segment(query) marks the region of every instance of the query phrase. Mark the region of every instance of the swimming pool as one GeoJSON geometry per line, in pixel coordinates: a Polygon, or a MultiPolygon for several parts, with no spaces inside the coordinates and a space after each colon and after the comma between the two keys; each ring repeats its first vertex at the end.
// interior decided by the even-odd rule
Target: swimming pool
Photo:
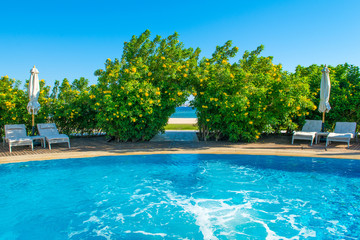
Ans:
{"type": "Polygon", "coordinates": [[[360,220],[360,161],[355,160],[265,156],[229,155],[170,154],[168,155],[151,155],[117,156],[6,164],[0,165],[0,239],[250,239],[360,239],[360,220]]]}

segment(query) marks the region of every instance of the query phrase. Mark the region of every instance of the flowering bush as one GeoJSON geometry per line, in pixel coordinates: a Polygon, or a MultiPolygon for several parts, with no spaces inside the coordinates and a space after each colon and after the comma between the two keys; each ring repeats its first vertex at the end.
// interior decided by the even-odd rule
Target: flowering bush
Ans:
{"type": "Polygon", "coordinates": [[[10,79],[7,75],[0,78],[0,122],[1,128],[0,132],[2,136],[4,132],[3,126],[7,124],[17,124],[27,122],[29,118],[25,115],[28,115],[26,109],[27,99],[24,91],[19,89],[20,82],[14,79],[10,79]]]}
{"type": "Polygon", "coordinates": [[[106,61],[104,70],[100,69],[94,73],[99,76],[95,107],[99,113],[97,116],[98,123],[109,135],[113,136],[122,141],[130,141],[149,140],[160,131],[164,131],[164,127],[167,123],[169,117],[175,112],[175,108],[185,102],[189,94],[189,75],[196,66],[199,50],[185,49],[182,43],[179,42],[177,33],[176,33],[162,40],[160,36],[156,36],[152,41],[149,38],[151,33],[147,30],[138,37],[133,36],[130,42],[125,42],[123,53],[121,60],[115,59],[113,62],[110,58],[106,61]]]}
{"type": "MultiPolygon", "coordinates": [[[[26,89],[25,91],[20,89],[20,81],[16,81],[15,79],[11,79],[7,76],[3,76],[0,80],[0,125],[3,126],[9,124],[26,124],[28,127],[30,133],[32,122],[32,116],[28,112],[26,108],[29,100],[28,95],[27,88],[28,82],[25,83],[26,89]]],[[[48,103],[47,99],[46,97],[50,88],[45,86],[45,81],[41,79],[40,84],[40,90],[39,103],[45,107],[48,103]]],[[[47,120],[46,106],[45,108],[41,109],[37,115],[35,115],[35,122],[42,122],[47,120]]],[[[0,132],[3,136],[3,128],[1,128],[0,132]]]]}
{"type": "MultiPolygon", "coordinates": [[[[330,72],[331,89],[329,101],[332,109],[326,114],[325,123],[327,130],[332,130],[336,122],[355,122],[360,123],[360,70],[358,66],[348,65],[350,64],[340,64],[335,67],[329,66],[330,72]]],[[[295,74],[304,79],[309,84],[311,91],[310,97],[314,104],[318,107],[320,96],[320,82],[322,73],[323,65],[312,65],[308,67],[297,66],[295,74]]],[[[322,119],[322,114],[317,110],[310,111],[309,119],[322,119]]]]}
{"type": "Polygon", "coordinates": [[[293,120],[303,120],[314,106],[308,97],[309,93],[309,86],[295,75],[283,71],[281,65],[272,64],[272,57],[258,57],[264,46],[259,47],[254,51],[245,53],[239,63],[229,64],[229,58],[234,57],[239,48],[231,48],[231,40],[223,46],[217,48],[211,59],[203,59],[200,63],[198,73],[194,75],[194,80],[193,84],[195,89],[193,105],[197,110],[199,128],[201,136],[204,140],[213,137],[217,140],[223,137],[232,141],[256,141],[262,132],[271,132],[278,131],[282,128],[287,129],[293,129],[297,126],[293,120]]]}
{"type": "MultiPolygon", "coordinates": [[[[165,38],[157,36],[151,41],[149,30],[138,36],[133,36],[130,42],[125,42],[121,59],[106,59],[105,69],[96,70],[95,75],[99,77],[97,85],[88,86],[88,80],[83,78],[76,79],[71,83],[65,78],[61,84],[57,80],[50,94],[50,86],[46,86],[44,80],[40,80],[40,91],[39,102],[41,106],[39,113],[35,117],[35,123],[54,122],[63,133],[90,133],[102,130],[122,141],[138,141],[149,140],[160,131],[162,132],[175,108],[185,102],[191,93],[194,97],[192,104],[197,110],[199,132],[202,139],[227,139],[231,141],[256,141],[262,133],[270,133],[299,128],[306,119],[321,119],[322,114],[318,112],[321,72],[323,66],[313,65],[306,67],[298,66],[294,74],[282,70],[281,64],[274,64],[272,58],[260,56],[263,45],[251,52],[246,51],[241,59],[235,63],[228,62],[238,53],[238,47],[233,47],[230,40],[222,46],[217,48],[211,58],[204,58],[198,63],[199,49],[185,48],[183,43],[179,42],[177,33],[165,38]]],[[[331,111],[326,114],[326,123],[330,131],[337,121],[348,121],[360,123],[360,72],[359,67],[347,64],[330,67],[331,92],[330,97],[331,111]]],[[[0,80],[0,125],[25,123],[29,130],[31,126],[31,116],[26,109],[28,98],[27,90],[21,90],[19,82],[4,75],[0,80]]],[[[0,134],[4,135],[1,127],[0,134]]]]}
{"type": "Polygon", "coordinates": [[[75,133],[81,134],[88,133],[93,133],[97,129],[96,124],[96,116],[97,112],[94,108],[95,100],[95,95],[93,94],[95,90],[95,85],[88,87],[88,80],[84,78],[75,79],[71,85],[65,77],[60,86],[59,81],[56,81],[51,96],[51,100],[52,104],[49,108],[50,121],[55,122],[59,129],[66,134],[75,133]]]}

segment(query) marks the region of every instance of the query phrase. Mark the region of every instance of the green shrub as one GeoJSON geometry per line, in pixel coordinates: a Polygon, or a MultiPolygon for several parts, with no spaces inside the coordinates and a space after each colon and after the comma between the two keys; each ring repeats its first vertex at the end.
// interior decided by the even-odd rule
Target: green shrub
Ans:
{"type": "Polygon", "coordinates": [[[213,137],[217,140],[223,137],[232,141],[254,141],[259,138],[262,132],[276,132],[283,128],[290,130],[296,128],[297,124],[292,120],[303,121],[305,117],[314,106],[308,97],[309,89],[307,83],[297,76],[283,71],[281,65],[274,65],[271,57],[258,57],[264,46],[259,47],[254,51],[245,53],[239,63],[229,64],[229,58],[234,57],[238,49],[237,47],[231,48],[231,40],[223,46],[217,48],[211,59],[202,59],[198,72],[194,78],[195,98],[192,103],[197,109],[199,128],[201,137],[205,140],[213,137]]]}
{"type": "MultiPolygon", "coordinates": [[[[336,122],[355,122],[360,123],[360,72],[359,67],[351,65],[344,63],[346,64],[340,64],[335,67],[329,66],[330,72],[331,89],[329,101],[332,109],[325,115],[325,124],[328,130],[332,130],[334,127],[336,122]]],[[[308,67],[297,66],[295,74],[302,78],[304,78],[309,85],[311,90],[310,98],[317,107],[319,104],[320,84],[322,73],[323,65],[312,65],[308,67]]],[[[322,119],[322,114],[318,110],[310,111],[309,119],[322,119]]]]}
{"type": "Polygon", "coordinates": [[[179,41],[176,33],[164,39],[157,35],[153,41],[149,39],[150,35],[150,31],[146,31],[138,37],[133,36],[130,42],[125,42],[123,53],[121,60],[116,59],[112,62],[109,58],[106,62],[104,70],[100,69],[95,72],[98,77],[98,87],[96,97],[97,102],[95,105],[98,112],[97,118],[99,126],[105,130],[109,135],[113,136],[122,141],[140,141],[149,140],[160,131],[163,131],[169,117],[175,112],[175,108],[185,102],[189,94],[189,75],[196,66],[199,50],[187,49],[179,41]]]}

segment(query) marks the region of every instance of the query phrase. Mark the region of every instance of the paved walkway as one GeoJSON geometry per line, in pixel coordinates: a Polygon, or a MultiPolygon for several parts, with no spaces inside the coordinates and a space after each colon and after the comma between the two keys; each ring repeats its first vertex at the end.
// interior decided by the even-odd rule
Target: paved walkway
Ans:
{"type": "Polygon", "coordinates": [[[134,143],[130,142],[106,142],[105,136],[93,137],[76,137],[71,139],[71,149],[67,149],[67,144],[52,144],[52,150],[37,145],[32,152],[28,146],[13,147],[13,153],[9,153],[7,146],[3,147],[0,143],[0,163],[23,162],[27,161],[48,160],[54,159],[77,158],[116,155],[157,154],[197,153],[198,154],[241,154],[264,155],[299,156],[313,157],[334,158],[360,159],[360,143],[352,142],[350,148],[347,148],[347,144],[339,143],[333,143],[325,150],[325,143],[321,143],[310,146],[308,141],[298,141],[293,145],[291,145],[291,136],[282,136],[264,136],[256,143],[235,143],[220,141],[219,142],[211,141],[206,142],[200,141],[196,142],[188,141],[161,141],[139,142],[134,143]]]}
{"type": "Polygon", "coordinates": [[[186,141],[197,142],[199,141],[195,130],[168,130],[163,134],[159,134],[154,137],[150,142],[164,142],[162,141],[169,142],[178,141],[182,142],[186,141]]]}

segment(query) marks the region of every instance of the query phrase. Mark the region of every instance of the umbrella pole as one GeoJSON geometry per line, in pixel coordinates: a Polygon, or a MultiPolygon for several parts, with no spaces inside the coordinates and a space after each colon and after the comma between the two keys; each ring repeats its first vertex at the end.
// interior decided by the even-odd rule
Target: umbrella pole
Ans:
{"type": "Polygon", "coordinates": [[[32,114],[32,136],[34,136],[35,129],[34,122],[34,114],[32,114]]]}
{"type": "Polygon", "coordinates": [[[322,117],[322,130],[320,131],[325,132],[325,112],[324,110],[322,117]]]}

